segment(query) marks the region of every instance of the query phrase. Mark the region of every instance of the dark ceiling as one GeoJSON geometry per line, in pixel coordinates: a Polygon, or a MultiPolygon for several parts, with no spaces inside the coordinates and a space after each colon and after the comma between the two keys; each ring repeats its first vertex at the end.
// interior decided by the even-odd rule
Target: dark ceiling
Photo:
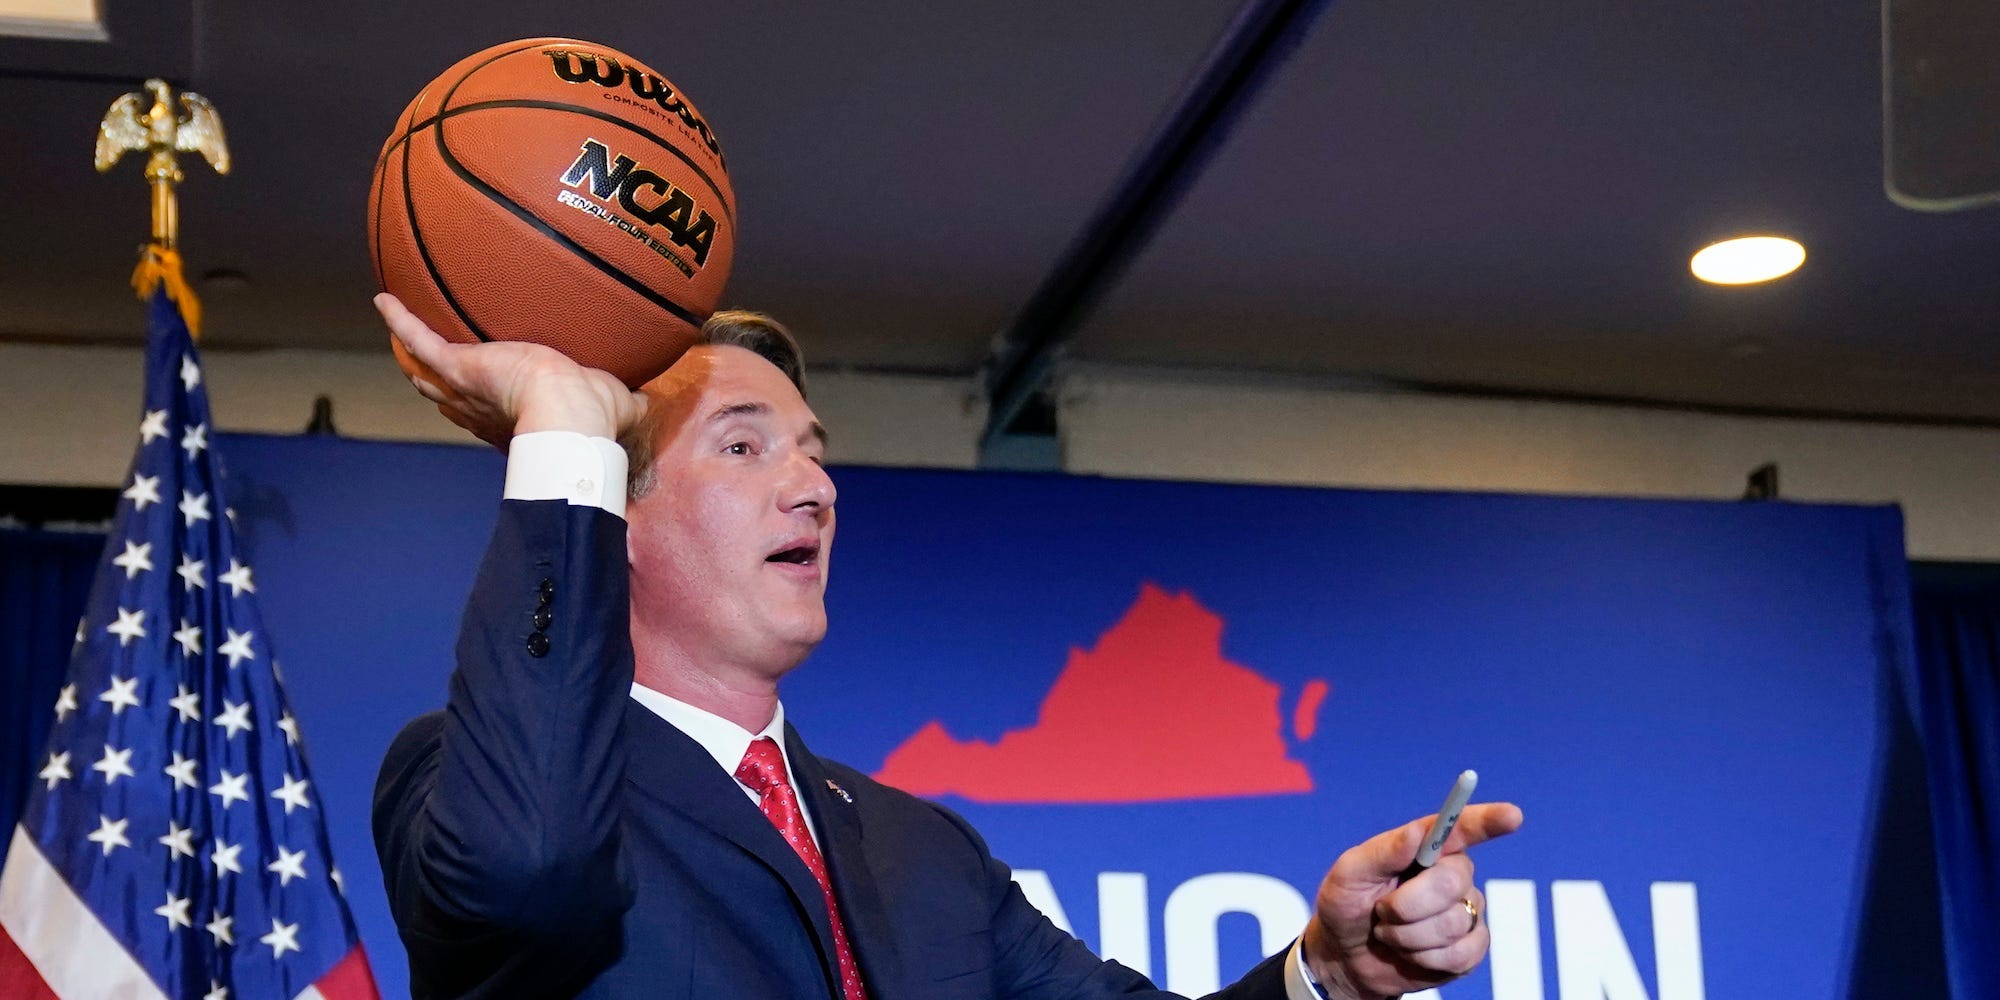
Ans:
{"type": "MultiPolygon", "coordinates": [[[[2000,208],[1932,215],[1896,207],[1883,195],[1879,8],[1855,1],[1445,3],[1333,3],[1242,116],[1180,205],[1068,347],[1075,361],[1353,377],[1405,384],[1722,407],[2000,422],[2000,208]],[[1809,248],[1803,270],[1768,286],[1717,289],[1689,277],[1686,257],[1709,240],[1757,230],[1792,234],[1809,248]]],[[[558,33],[601,40],[647,59],[695,98],[727,148],[742,226],[729,303],[768,310],[795,325],[817,364],[973,376],[991,343],[1110,189],[1237,9],[1230,0],[1162,4],[602,3],[565,8],[519,0],[399,3],[195,4],[188,84],[221,107],[238,168],[226,179],[201,171],[183,187],[184,245],[193,273],[229,269],[248,280],[206,288],[209,348],[380,348],[362,225],[371,162],[398,112],[421,85],[464,54],[509,38],[558,33]]],[[[18,72],[1,78],[0,339],[137,343],[140,317],[123,286],[147,211],[136,163],[100,178],[88,166],[96,121],[128,84],[18,72]]]]}

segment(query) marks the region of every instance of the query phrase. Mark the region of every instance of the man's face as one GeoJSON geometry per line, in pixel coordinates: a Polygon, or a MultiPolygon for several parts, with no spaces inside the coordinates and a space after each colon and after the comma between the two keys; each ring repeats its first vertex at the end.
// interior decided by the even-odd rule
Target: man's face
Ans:
{"type": "Polygon", "coordinates": [[[633,626],[642,643],[664,644],[661,654],[686,656],[691,666],[708,671],[741,670],[776,677],[800,663],[826,633],[824,597],[834,525],[835,488],[822,466],[825,433],[798,391],[777,367],[742,347],[696,347],[648,389],[655,425],[654,486],[628,507],[633,626]]]}

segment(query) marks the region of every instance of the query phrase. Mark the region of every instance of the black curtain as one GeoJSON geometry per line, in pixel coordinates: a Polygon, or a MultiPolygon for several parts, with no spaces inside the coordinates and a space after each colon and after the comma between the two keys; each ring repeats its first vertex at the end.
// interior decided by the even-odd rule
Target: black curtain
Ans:
{"type": "Polygon", "coordinates": [[[0,693],[0,781],[0,858],[4,855],[34,775],[40,770],[55,703],[66,673],[70,649],[106,537],[96,533],[0,529],[0,693]]]}
{"type": "Polygon", "coordinates": [[[2000,997],[2000,866],[2000,564],[1917,564],[1912,569],[1913,609],[1917,654],[1909,695],[1922,740],[1938,868],[1945,948],[1953,995],[1962,999],[2000,997]]]}

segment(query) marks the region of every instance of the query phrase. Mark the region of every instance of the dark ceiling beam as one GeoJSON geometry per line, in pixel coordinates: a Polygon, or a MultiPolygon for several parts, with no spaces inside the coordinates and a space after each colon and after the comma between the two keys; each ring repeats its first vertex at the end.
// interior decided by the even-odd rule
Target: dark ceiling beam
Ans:
{"type": "Polygon", "coordinates": [[[1296,48],[1328,0],[1247,0],[1127,171],[1014,318],[999,334],[980,375],[990,404],[981,452],[990,454],[997,441],[1012,432],[1046,384],[1060,346],[1080,327],[1099,300],[1173,210],[1231,127],[1271,74],[1296,48]]]}

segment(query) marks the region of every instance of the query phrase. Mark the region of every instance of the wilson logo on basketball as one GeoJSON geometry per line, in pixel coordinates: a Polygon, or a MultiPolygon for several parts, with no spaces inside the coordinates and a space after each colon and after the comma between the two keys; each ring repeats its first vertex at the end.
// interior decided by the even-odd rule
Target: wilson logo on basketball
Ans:
{"type": "Polygon", "coordinates": [[[626,67],[613,57],[604,54],[558,48],[542,50],[551,58],[556,76],[567,83],[594,83],[607,88],[615,88],[624,83],[634,96],[678,117],[684,125],[695,132],[710,151],[726,166],[719,144],[708,125],[676,92],[672,84],[636,66],[626,67]]]}
{"type": "Polygon", "coordinates": [[[606,145],[593,138],[585,140],[579,156],[560,179],[563,184],[580,189],[587,188],[597,199],[615,199],[637,221],[661,229],[673,243],[690,250],[696,267],[705,265],[718,228],[713,215],[699,207],[690,194],[625,155],[613,155],[606,145]],[[640,193],[650,192],[651,205],[640,202],[640,193]]]}

